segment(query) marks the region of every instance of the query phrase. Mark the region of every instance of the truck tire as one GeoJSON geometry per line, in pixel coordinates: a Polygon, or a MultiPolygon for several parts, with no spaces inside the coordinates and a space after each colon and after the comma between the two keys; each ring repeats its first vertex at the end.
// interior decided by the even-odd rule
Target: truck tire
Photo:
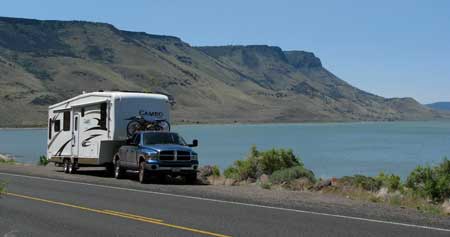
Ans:
{"type": "Polygon", "coordinates": [[[108,177],[115,177],[115,167],[113,163],[108,163],[107,165],[106,163],[105,169],[106,167],[106,172],[108,177]]]}
{"type": "Polygon", "coordinates": [[[158,174],[157,173],[156,178],[157,183],[162,184],[166,184],[167,182],[167,175],[165,174],[158,174]]]}
{"type": "Polygon", "coordinates": [[[145,168],[145,162],[143,161],[142,160],[139,164],[139,182],[143,184],[144,184],[148,182],[148,175],[149,177],[147,170],[145,168]]]}
{"type": "Polygon", "coordinates": [[[195,184],[197,181],[197,174],[195,173],[193,174],[189,174],[185,176],[185,179],[187,184],[195,184]]]}
{"type": "Polygon", "coordinates": [[[69,173],[69,168],[71,161],[70,163],[70,159],[64,159],[63,163],[63,167],[64,173],[69,173]]]}
{"type": "Polygon", "coordinates": [[[116,179],[120,179],[123,178],[125,171],[121,166],[120,163],[120,159],[117,159],[114,164],[114,176],[116,179]]]}

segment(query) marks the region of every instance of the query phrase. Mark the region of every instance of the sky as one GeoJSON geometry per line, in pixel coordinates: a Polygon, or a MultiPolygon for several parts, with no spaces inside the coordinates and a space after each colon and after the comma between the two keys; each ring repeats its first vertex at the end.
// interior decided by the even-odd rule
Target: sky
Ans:
{"type": "Polygon", "coordinates": [[[312,52],[321,59],[324,66],[340,78],[361,89],[386,97],[412,97],[423,103],[429,103],[439,101],[450,101],[450,1],[442,0],[425,1],[407,0],[386,1],[336,0],[299,1],[279,0],[275,1],[231,0],[222,1],[204,0],[129,0],[125,1],[113,0],[81,0],[73,1],[49,0],[16,0],[2,2],[0,16],[28,18],[47,20],[80,20],[110,23],[123,30],[138,31],[154,34],[173,35],[194,46],[215,45],[237,45],[260,44],[278,46],[285,50],[303,50],[312,52]]]}

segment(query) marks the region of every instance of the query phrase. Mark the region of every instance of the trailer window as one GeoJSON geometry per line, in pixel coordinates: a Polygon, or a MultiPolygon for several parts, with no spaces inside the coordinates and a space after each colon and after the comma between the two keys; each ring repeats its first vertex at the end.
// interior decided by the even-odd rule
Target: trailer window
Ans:
{"type": "Polygon", "coordinates": [[[100,119],[99,124],[100,128],[105,129],[106,131],[106,127],[107,111],[107,105],[106,103],[102,103],[100,106],[100,119]]]}
{"type": "Polygon", "coordinates": [[[63,113],[63,131],[70,131],[70,111],[67,111],[63,113]]]}
{"type": "Polygon", "coordinates": [[[75,117],[74,127],[74,131],[78,131],[78,117],[75,117]]]}
{"type": "Polygon", "coordinates": [[[52,119],[49,119],[48,128],[48,138],[51,139],[52,137],[52,119]]]}
{"type": "Polygon", "coordinates": [[[83,108],[85,107],[81,108],[81,117],[84,117],[85,113],[85,108],[83,108]]]}
{"type": "Polygon", "coordinates": [[[60,120],[55,120],[54,123],[54,130],[55,132],[59,132],[60,130],[60,120]]]}

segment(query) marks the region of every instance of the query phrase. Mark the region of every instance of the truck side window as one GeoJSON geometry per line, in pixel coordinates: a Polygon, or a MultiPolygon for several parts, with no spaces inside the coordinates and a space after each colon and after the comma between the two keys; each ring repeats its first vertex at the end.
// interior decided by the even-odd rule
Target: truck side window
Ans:
{"type": "Polygon", "coordinates": [[[63,131],[69,131],[70,129],[70,111],[67,111],[63,113],[63,131]]]}
{"type": "Polygon", "coordinates": [[[105,129],[106,131],[106,127],[107,111],[107,105],[106,103],[102,103],[100,106],[100,119],[99,124],[100,128],[105,129]]]}
{"type": "Polygon", "coordinates": [[[55,132],[59,132],[60,130],[60,120],[55,120],[54,123],[54,130],[55,132]]]}

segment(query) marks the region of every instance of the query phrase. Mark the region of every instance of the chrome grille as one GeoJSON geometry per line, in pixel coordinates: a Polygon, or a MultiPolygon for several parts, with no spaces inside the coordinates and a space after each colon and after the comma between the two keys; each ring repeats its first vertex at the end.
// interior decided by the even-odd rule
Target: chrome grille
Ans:
{"type": "Polygon", "coordinates": [[[191,155],[189,151],[177,151],[177,160],[182,161],[187,161],[191,159],[191,155]]]}
{"type": "Polygon", "coordinates": [[[176,161],[174,160],[183,161],[190,161],[191,159],[191,153],[188,151],[161,151],[159,155],[159,159],[162,161],[176,161]]]}
{"type": "Polygon", "coordinates": [[[163,161],[170,161],[175,160],[175,151],[161,151],[159,155],[159,159],[163,161]]]}

